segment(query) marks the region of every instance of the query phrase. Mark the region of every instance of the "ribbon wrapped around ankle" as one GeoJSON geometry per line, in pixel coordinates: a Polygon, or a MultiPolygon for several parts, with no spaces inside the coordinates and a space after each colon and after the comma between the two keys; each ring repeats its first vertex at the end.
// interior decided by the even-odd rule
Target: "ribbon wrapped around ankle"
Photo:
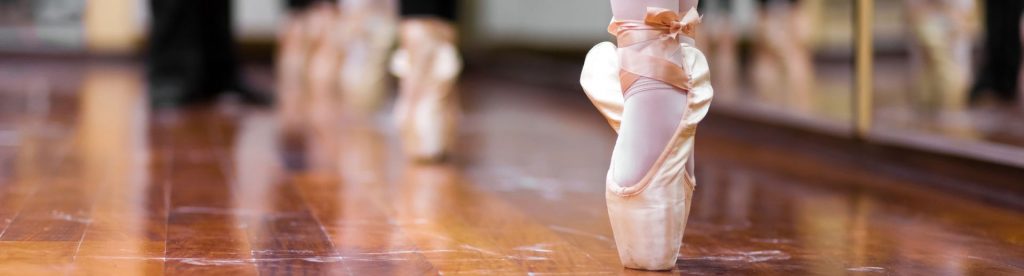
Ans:
{"type": "Polygon", "coordinates": [[[701,17],[694,7],[682,16],[671,10],[660,8],[648,7],[644,21],[626,20],[614,20],[608,28],[608,32],[616,36],[619,48],[618,52],[621,65],[620,76],[623,94],[627,91],[629,87],[641,77],[645,77],[661,81],[680,89],[687,91],[692,88],[689,69],[673,59],[672,55],[678,55],[681,51],[679,35],[694,37],[696,25],[701,22],[701,17]]]}

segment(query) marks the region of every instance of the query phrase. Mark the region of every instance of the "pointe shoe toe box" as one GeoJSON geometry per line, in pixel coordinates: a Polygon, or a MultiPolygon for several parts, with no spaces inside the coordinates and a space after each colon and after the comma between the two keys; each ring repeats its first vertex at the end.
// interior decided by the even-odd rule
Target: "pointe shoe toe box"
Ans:
{"type": "Polygon", "coordinates": [[[681,244],[685,213],[685,205],[681,200],[662,204],[645,204],[641,205],[628,203],[629,198],[620,198],[616,195],[608,195],[609,203],[608,207],[620,258],[624,266],[629,268],[651,270],[668,270],[675,266],[681,244]]]}

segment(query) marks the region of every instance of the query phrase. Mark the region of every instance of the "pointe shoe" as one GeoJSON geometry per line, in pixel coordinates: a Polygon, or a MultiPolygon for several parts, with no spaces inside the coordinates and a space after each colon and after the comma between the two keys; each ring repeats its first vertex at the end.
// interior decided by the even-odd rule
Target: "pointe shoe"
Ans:
{"type": "Polygon", "coordinates": [[[296,14],[285,23],[282,31],[278,37],[279,49],[276,55],[276,61],[277,91],[281,106],[279,114],[286,127],[298,126],[302,121],[302,102],[304,98],[303,91],[303,77],[306,67],[307,53],[302,25],[302,15],[296,14]]]}
{"type": "MultiPolygon", "coordinates": [[[[969,49],[970,39],[962,29],[946,22],[953,17],[926,6],[907,9],[912,13],[908,17],[916,48],[922,57],[917,62],[921,69],[920,77],[916,80],[919,84],[918,100],[930,109],[947,111],[955,113],[963,111],[967,107],[968,91],[970,85],[971,73],[964,64],[971,64],[969,55],[963,55],[958,53],[969,53],[969,49]]],[[[911,8],[916,6],[907,4],[911,8]]]]}
{"type": "Polygon", "coordinates": [[[343,57],[343,49],[339,43],[342,35],[338,27],[342,24],[338,7],[334,5],[324,3],[316,6],[311,10],[304,27],[308,54],[303,73],[306,79],[302,87],[303,96],[301,104],[297,104],[304,114],[305,119],[321,119],[332,118],[334,111],[338,110],[337,106],[339,101],[337,94],[337,72],[343,57]]]}
{"type": "Polygon", "coordinates": [[[674,267],[680,250],[695,183],[693,175],[686,168],[692,156],[697,125],[707,114],[713,94],[707,62],[703,54],[690,43],[681,43],[676,39],[665,39],[680,36],[693,37],[693,26],[701,21],[699,15],[692,9],[683,16],[665,9],[649,8],[645,21],[614,21],[609,30],[618,37],[620,48],[609,42],[598,44],[588,54],[580,81],[588,96],[617,132],[621,123],[623,106],[629,95],[623,96],[623,92],[640,76],[657,79],[687,92],[688,107],[673,137],[645,177],[636,185],[625,187],[615,182],[612,176],[615,168],[610,167],[606,181],[606,198],[609,216],[621,262],[627,268],[650,270],[666,270],[674,267]],[[671,56],[681,52],[681,64],[671,56]]]}
{"type": "Polygon", "coordinates": [[[437,19],[409,19],[402,22],[400,33],[400,48],[394,55],[391,66],[392,73],[400,79],[399,94],[394,113],[395,118],[406,154],[413,159],[424,161],[437,161],[443,158],[453,143],[455,137],[458,118],[460,114],[457,94],[455,90],[455,82],[461,70],[461,59],[455,45],[456,31],[450,23],[437,19]]]}
{"type": "Polygon", "coordinates": [[[345,1],[342,18],[344,22],[339,25],[343,34],[345,54],[343,61],[338,71],[338,85],[342,101],[347,110],[363,115],[374,113],[383,101],[385,95],[388,58],[393,45],[398,21],[396,10],[390,1],[345,1]]]}

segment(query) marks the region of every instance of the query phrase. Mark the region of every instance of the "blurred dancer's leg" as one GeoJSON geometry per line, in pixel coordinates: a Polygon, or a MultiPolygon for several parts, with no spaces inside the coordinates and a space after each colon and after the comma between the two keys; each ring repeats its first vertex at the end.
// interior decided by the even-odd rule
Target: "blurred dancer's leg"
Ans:
{"type": "Polygon", "coordinates": [[[732,15],[734,11],[733,2],[739,0],[721,0],[717,1],[703,1],[698,8],[704,16],[702,27],[697,33],[697,47],[712,57],[710,58],[712,75],[716,77],[711,81],[717,92],[716,98],[728,101],[739,100],[739,66],[739,33],[732,15]]]}
{"type": "Polygon", "coordinates": [[[454,22],[457,18],[457,0],[401,0],[401,15],[405,17],[416,16],[430,16],[448,20],[454,22]]]}
{"type": "Polygon", "coordinates": [[[336,46],[345,53],[336,73],[338,89],[344,112],[358,117],[371,116],[380,108],[386,93],[387,77],[387,61],[395,40],[398,18],[397,0],[345,0],[340,2],[340,21],[335,27],[341,32],[333,32],[339,36],[335,41],[336,46]]]}
{"type": "Polygon", "coordinates": [[[233,29],[232,5],[230,0],[190,0],[203,2],[199,12],[202,20],[203,32],[202,38],[204,59],[209,73],[204,81],[205,85],[202,95],[216,95],[226,92],[235,93],[244,103],[262,106],[270,105],[273,101],[270,97],[249,87],[244,81],[240,68],[240,62],[238,58],[236,39],[233,29]]]}
{"type": "Polygon", "coordinates": [[[299,12],[307,8],[318,0],[285,0],[285,4],[290,13],[294,13],[299,12]]]}
{"type": "MultiPolygon", "coordinates": [[[[1024,61],[1022,61],[1021,66],[1019,70],[1018,87],[1018,96],[1017,94],[1018,107],[1024,109],[1024,61]]],[[[1024,15],[1021,19],[1020,26],[1021,30],[1020,37],[1022,45],[1024,45],[1024,15]]]]}
{"type": "Polygon", "coordinates": [[[805,112],[810,110],[812,104],[811,93],[814,77],[812,55],[810,51],[810,36],[814,30],[805,7],[809,1],[785,0],[760,0],[760,15],[757,33],[757,48],[754,67],[755,77],[758,88],[762,95],[790,108],[805,112]]]}
{"type": "Polygon", "coordinates": [[[306,83],[307,70],[314,44],[314,40],[310,38],[311,29],[309,25],[313,15],[312,7],[323,0],[286,0],[284,4],[288,10],[288,14],[278,34],[278,47],[275,59],[276,77],[276,95],[280,102],[279,109],[282,120],[286,127],[299,127],[304,120],[305,113],[308,103],[312,100],[309,95],[306,83]]]}
{"type": "MultiPolygon", "coordinates": [[[[227,90],[233,89],[239,80],[239,63],[236,56],[234,35],[232,24],[231,4],[229,0],[201,0],[201,8],[194,12],[199,13],[199,17],[202,21],[202,34],[201,38],[204,60],[209,73],[205,75],[204,92],[212,95],[227,90]]],[[[176,0],[180,1],[196,1],[194,0],[176,0]]]]}
{"type": "Polygon", "coordinates": [[[148,72],[150,83],[151,102],[158,107],[171,107],[195,102],[208,101],[227,90],[237,93],[247,103],[262,105],[269,104],[270,99],[243,86],[240,78],[231,23],[231,8],[229,0],[151,0],[151,10],[153,19],[150,42],[148,72]]]}
{"type": "Polygon", "coordinates": [[[970,87],[971,71],[969,67],[972,63],[970,58],[972,35],[969,21],[974,10],[973,2],[958,0],[935,1],[906,0],[907,17],[913,40],[911,51],[919,58],[912,59],[917,61],[914,94],[917,102],[930,114],[942,110],[940,114],[954,115],[966,108],[967,94],[970,87]]]}
{"type": "Polygon", "coordinates": [[[304,85],[303,92],[308,100],[309,105],[303,106],[312,120],[333,120],[341,108],[339,108],[339,68],[345,56],[345,43],[354,38],[342,36],[345,28],[352,28],[351,24],[346,24],[337,5],[324,2],[320,2],[308,7],[304,15],[302,26],[308,53],[304,60],[304,71],[299,73],[304,85]]]}
{"type": "Polygon", "coordinates": [[[1024,1],[985,0],[985,49],[979,74],[970,95],[972,102],[978,100],[987,92],[993,92],[1002,99],[1009,101],[1016,97],[1017,81],[1022,56],[1021,41],[1018,36],[1021,26],[1020,19],[1024,10],[1024,1]]]}
{"type": "Polygon", "coordinates": [[[400,25],[399,38],[400,46],[392,60],[392,72],[400,78],[399,96],[396,102],[394,115],[397,126],[401,135],[404,149],[408,158],[419,161],[441,161],[448,154],[455,141],[458,118],[460,114],[458,96],[455,85],[462,68],[461,59],[457,49],[458,31],[454,24],[457,5],[456,0],[408,0],[401,3],[401,14],[406,17],[400,25]]]}
{"type": "Polygon", "coordinates": [[[203,67],[202,45],[199,41],[201,36],[201,22],[197,13],[200,2],[188,0],[150,0],[152,19],[149,42],[147,73],[149,81],[149,92],[152,105],[156,107],[172,107],[187,103],[192,94],[201,89],[204,74],[203,67]]]}

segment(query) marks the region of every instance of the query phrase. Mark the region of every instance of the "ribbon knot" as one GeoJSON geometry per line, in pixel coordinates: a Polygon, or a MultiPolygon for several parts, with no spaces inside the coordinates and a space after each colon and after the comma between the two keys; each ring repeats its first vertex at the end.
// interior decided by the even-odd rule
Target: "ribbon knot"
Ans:
{"type": "Polygon", "coordinates": [[[676,40],[680,34],[692,37],[695,36],[696,25],[701,22],[701,17],[695,8],[691,8],[686,14],[681,17],[678,13],[668,9],[653,7],[648,7],[644,23],[651,26],[668,29],[665,36],[676,40]]]}
{"type": "Polygon", "coordinates": [[[613,20],[608,29],[610,33],[616,36],[618,42],[620,66],[620,83],[623,91],[627,91],[632,84],[642,77],[646,77],[664,82],[685,91],[691,89],[689,67],[681,64],[677,57],[672,57],[673,53],[677,53],[681,48],[679,36],[684,35],[694,37],[696,26],[702,19],[694,7],[682,15],[672,10],[648,7],[644,20],[613,20]]]}

